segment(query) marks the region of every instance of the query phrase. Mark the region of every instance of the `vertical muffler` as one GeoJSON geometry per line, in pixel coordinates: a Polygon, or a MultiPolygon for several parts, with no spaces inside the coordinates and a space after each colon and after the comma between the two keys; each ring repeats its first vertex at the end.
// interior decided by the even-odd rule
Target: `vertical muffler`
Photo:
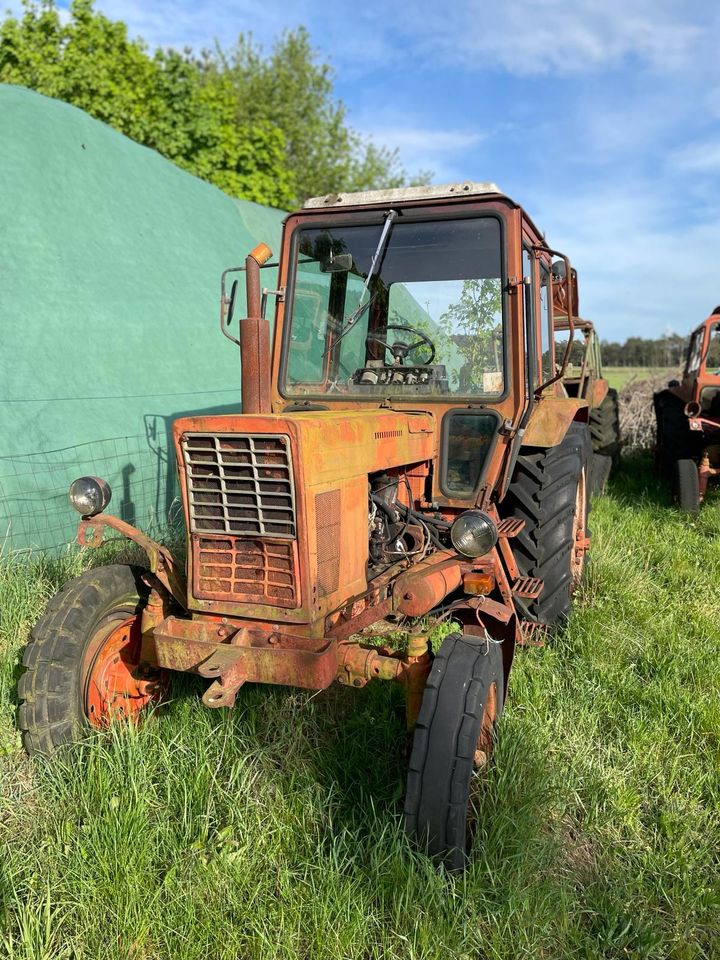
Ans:
{"type": "Polygon", "coordinates": [[[269,321],[262,316],[261,301],[260,267],[273,255],[271,249],[264,243],[260,243],[247,257],[245,262],[246,274],[247,317],[240,320],[241,393],[243,414],[265,414],[271,412],[270,353],[269,321]]]}

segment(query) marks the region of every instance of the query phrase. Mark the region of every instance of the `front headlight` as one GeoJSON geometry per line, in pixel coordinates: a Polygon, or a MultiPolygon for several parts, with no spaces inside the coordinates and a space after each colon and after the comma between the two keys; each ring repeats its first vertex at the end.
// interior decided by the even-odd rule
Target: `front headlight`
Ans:
{"type": "Polygon", "coordinates": [[[451,543],[457,552],[468,558],[476,558],[489,552],[497,542],[497,529],[491,518],[481,510],[468,510],[459,516],[454,522],[450,530],[451,543]]]}
{"type": "Polygon", "coordinates": [[[111,497],[111,489],[108,483],[101,478],[93,477],[82,477],[74,480],[69,489],[69,502],[84,517],[91,517],[103,511],[109,504],[111,497]]]}

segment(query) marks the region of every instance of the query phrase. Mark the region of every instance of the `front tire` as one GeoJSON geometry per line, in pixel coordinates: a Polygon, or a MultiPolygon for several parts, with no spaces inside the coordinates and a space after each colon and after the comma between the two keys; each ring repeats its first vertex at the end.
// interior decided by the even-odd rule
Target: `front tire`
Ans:
{"type": "Polygon", "coordinates": [[[404,817],[406,832],[419,842],[429,855],[452,871],[460,871],[466,867],[475,818],[475,798],[478,776],[487,763],[492,749],[496,723],[503,709],[504,681],[501,645],[491,640],[459,633],[448,636],[443,642],[435,658],[426,686],[414,733],[408,776],[404,817]]]}
{"type": "Polygon", "coordinates": [[[148,704],[160,702],[166,690],[166,672],[140,665],[140,617],[149,591],[142,579],[143,569],[126,565],[111,565],[87,571],[69,582],[51,599],[45,612],[33,629],[23,656],[25,670],[18,683],[19,706],[18,717],[24,747],[30,755],[49,755],[64,743],[77,739],[87,726],[104,727],[115,714],[134,719],[148,704]]]}

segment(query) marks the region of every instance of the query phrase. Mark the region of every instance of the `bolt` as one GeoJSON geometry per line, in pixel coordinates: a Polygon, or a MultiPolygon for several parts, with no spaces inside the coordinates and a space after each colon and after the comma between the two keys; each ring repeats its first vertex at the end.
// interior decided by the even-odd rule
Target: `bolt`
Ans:
{"type": "Polygon", "coordinates": [[[363,682],[360,678],[356,678],[353,682],[354,687],[358,687],[362,686],[363,682]]]}

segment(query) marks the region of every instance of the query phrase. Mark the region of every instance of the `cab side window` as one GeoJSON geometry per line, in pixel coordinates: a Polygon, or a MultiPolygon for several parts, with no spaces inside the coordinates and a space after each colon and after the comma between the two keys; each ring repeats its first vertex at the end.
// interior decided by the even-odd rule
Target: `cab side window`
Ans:
{"type": "Polygon", "coordinates": [[[525,319],[526,349],[532,360],[531,368],[533,379],[532,387],[527,381],[527,366],[525,375],[527,392],[530,394],[539,381],[537,373],[535,324],[536,286],[534,264],[534,260],[528,248],[523,248],[522,270],[524,282],[524,309],[525,319]]]}
{"type": "Polygon", "coordinates": [[[688,377],[695,376],[699,370],[702,357],[702,347],[704,335],[704,329],[699,329],[692,337],[688,354],[688,359],[685,374],[688,377]]]}
{"type": "Polygon", "coordinates": [[[540,315],[542,360],[541,361],[541,382],[544,382],[554,376],[553,335],[551,328],[551,320],[550,299],[552,295],[550,280],[550,270],[541,262],[540,267],[540,315]]]}
{"type": "Polygon", "coordinates": [[[711,328],[708,346],[705,366],[708,373],[715,375],[719,375],[720,371],[720,323],[711,328]]]}

